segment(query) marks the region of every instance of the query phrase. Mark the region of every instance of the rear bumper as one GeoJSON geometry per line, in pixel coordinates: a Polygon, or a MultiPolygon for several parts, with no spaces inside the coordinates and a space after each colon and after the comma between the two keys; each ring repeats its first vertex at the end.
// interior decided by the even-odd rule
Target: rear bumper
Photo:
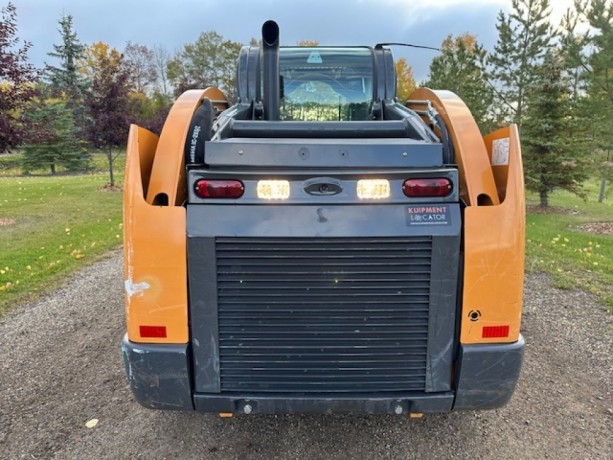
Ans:
{"type": "Polygon", "coordinates": [[[452,408],[454,394],[450,392],[431,394],[410,393],[379,394],[337,395],[316,395],[300,396],[280,394],[275,395],[253,394],[222,395],[202,394],[194,394],[195,409],[200,412],[281,414],[296,413],[334,413],[393,414],[449,412],[452,408]]]}
{"type": "Polygon", "coordinates": [[[508,402],[512,395],[519,377],[524,354],[525,342],[521,334],[517,342],[507,344],[461,345],[460,349],[456,376],[454,410],[472,410],[493,409],[503,406],[508,402]]]}
{"type": "Polygon", "coordinates": [[[125,335],[121,346],[129,382],[137,401],[146,408],[172,410],[194,410],[202,412],[259,413],[374,413],[447,412],[451,410],[474,409],[492,409],[505,405],[511,397],[520,374],[525,340],[521,336],[517,342],[509,344],[466,345],[460,347],[456,377],[455,391],[438,393],[410,393],[341,395],[243,394],[206,394],[193,392],[189,346],[185,344],[172,344],[164,345],[132,343],[125,335]]]}
{"type": "Polygon", "coordinates": [[[122,349],[124,364],[131,389],[136,399],[142,406],[153,409],[178,410],[194,410],[191,385],[190,364],[191,360],[187,344],[145,344],[130,342],[126,333],[122,341],[122,349]]]}

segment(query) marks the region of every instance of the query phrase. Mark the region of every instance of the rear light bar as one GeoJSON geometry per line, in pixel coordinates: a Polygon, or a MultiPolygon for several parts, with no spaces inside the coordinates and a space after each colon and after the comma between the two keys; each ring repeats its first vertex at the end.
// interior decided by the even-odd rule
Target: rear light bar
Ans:
{"type": "Polygon", "coordinates": [[[403,188],[403,192],[405,196],[414,198],[429,197],[445,197],[452,193],[453,187],[452,182],[446,178],[412,178],[404,181],[403,188]]]}
{"type": "Polygon", "coordinates": [[[200,179],[195,183],[194,190],[196,195],[200,198],[231,199],[236,199],[241,197],[244,193],[244,184],[239,180],[200,179]]]}
{"type": "MultiPolygon", "coordinates": [[[[243,196],[245,189],[243,182],[237,179],[198,179],[194,186],[195,195],[203,199],[237,199],[243,196]]],[[[402,188],[404,195],[411,198],[422,198],[445,197],[451,194],[453,190],[453,184],[451,180],[444,177],[437,178],[412,178],[404,180],[402,188]]],[[[391,192],[390,182],[386,179],[361,179],[357,181],[356,191],[359,199],[385,199],[390,198],[391,192]]],[[[256,193],[258,198],[266,200],[284,200],[290,197],[290,182],[286,180],[260,180],[257,182],[256,193]]]]}

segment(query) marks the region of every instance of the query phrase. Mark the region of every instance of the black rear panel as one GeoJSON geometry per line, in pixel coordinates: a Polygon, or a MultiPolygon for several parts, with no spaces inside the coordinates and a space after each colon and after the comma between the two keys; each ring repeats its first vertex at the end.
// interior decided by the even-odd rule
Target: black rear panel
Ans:
{"type": "Polygon", "coordinates": [[[408,393],[421,394],[450,391],[460,242],[460,216],[458,203],[447,203],[449,221],[444,225],[412,225],[407,218],[407,206],[394,204],[314,206],[302,205],[187,205],[187,216],[191,348],[193,359],[194,384],[196,393],[244,395],[340,395],[408,393]]]}
{"type": "Polygon", "coordinates": [[[409,238],[216,238],[220,375],[221,391],[262,392],[344,392],[425,390],[428,336],[432,239],[428,237],[409,238]]]}

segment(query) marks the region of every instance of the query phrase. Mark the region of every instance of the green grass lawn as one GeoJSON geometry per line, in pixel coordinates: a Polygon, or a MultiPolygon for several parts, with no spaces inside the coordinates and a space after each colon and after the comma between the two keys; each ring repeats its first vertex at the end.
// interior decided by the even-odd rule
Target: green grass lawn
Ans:
{"type": "MultiPolygon", "coordinates": [[[[93,261],[121,244],[122,228],[122,193],[115,191],[105,191],[104,186],[108,181],[108,175],[102,172],[85,175],[0,177],[0,280],[0,315],[14,304],[30,299],[54,287],[68,274],[93,261]]],[[[118,179],[123,180],[123,158],[116,171],[118,179]]]]}
{"type": "MultiPolygon", "coordinates": [[[[527,216],[526,267],[528,271],[545,271],[553,274],[556,284],[562,288],[581,288],[598,295],[608,306],[609,310],[613,312],[613,235],[595,234],[580,230],[580,225],[597,222],[613,222],[613,201],[610,197],[602,203],[597,202],[600,179],[592,179],[585,183],[587,201],[563,191],[556,191],[550,197],[550,206],[567,210],[566,212],[543,214],[529,212],[527,216]]],[[[529,194],[526,201],[530,205],[538,205],[537,195],[529,194]]]]}
{"type": "Polygon", "coordinates": [[[14,175],[21,174],[21,155],[18,151],[17,153],[4,154],[0,155],[0,175],[14,175]]]}

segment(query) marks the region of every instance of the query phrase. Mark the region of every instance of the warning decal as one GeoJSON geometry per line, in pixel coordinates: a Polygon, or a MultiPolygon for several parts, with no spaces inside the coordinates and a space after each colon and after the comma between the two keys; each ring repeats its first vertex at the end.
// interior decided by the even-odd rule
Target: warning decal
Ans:
{"type": "Polygon", "coordinates": [[[491,163],[493,166],[502,165],[508,165],[509,161],[509,138],[504,138],[502,139],[498,139],[493,141],[492,146],[492,156],[491,163]]]}
{"type": "Polygon", "coordinates": [[[434,206],[407,206],[407,222],[409,226],[418,225],[450,225],[451,221],[449,209],[448,205],[438,205],[434,206]]]}

